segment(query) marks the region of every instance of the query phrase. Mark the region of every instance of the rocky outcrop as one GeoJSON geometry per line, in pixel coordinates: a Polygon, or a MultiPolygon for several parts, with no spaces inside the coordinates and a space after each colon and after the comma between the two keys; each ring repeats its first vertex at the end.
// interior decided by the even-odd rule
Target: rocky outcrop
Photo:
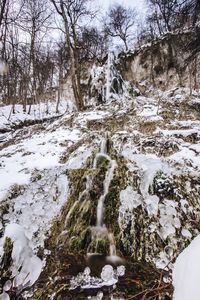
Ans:
{"type": "Polygon", "coordinates": [[[159,38],[135,50],[119,54],[119,63],[118,67],[123,74],[123,78],[134,83],[140,88],[141,92],[144,92],[146,86],[152,85],[159,88],[166,89],[173,88],[179,86],[194,88],[199,88],[198,84],[200,76],[199,69],[200,60],[199,59],[199,53],[200,47],[199,42],[199,27],[186,30],[181,33],[179,32],[170,32],[159,38]]]}

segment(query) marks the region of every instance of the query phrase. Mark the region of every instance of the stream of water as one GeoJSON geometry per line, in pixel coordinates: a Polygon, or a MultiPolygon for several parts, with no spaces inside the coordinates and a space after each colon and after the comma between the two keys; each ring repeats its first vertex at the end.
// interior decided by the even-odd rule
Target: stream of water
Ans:
{"type": "Polygon", "coordinates": [[[98,159],[101,157],[103,157],[110,162],[105,177],[103,184],[103,193],[100,197],[98,201],[97,210],[97,217],[96,226],[94,230],[96,234],[103,237],[107,237],[110,243],[110,252],[108,257],[109,257],[111,261],[115,259],[117,259],[117,254],[115,241],[113,233],[109,232],[105,225],[103,221],[104,219],[104,202],[107,195],[109,191],[110,184],[114,176],[114,172],[117,167],[117,164],[115,160],[112,160],[108,153],[107,149],[108,139],[108,134],[106,133],[104,138],[101,143],[100,150],[100,152],[95,156],[93,167],[96,168],[98,159]]]}

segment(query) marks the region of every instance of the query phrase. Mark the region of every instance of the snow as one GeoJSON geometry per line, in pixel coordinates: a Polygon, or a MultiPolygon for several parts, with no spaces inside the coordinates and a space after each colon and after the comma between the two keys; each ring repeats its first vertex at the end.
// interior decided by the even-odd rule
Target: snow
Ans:
{"type": "Polygon", "coordinates": [[[5,129],[9,129],[14,125],[18,124],[21,122],[32,120],[31,121],[46,119],[51,118],[51,117],[60,115],[62,113],[66,112],[67,106],[68,108],[68,103],[65,101],[61,101],[59,107],[59,113],[56,113],[56,102],[54,101],[49,101],[45,103],[36,104],[32,105],[31,111],[30,114],[23,112],[23,106],[20,104],[16,104],[15,107],[15,114],[13,114],[9,115],[12,110],[12,105],[7,105],[0,107],[0,130],[5,129]]]}
{"type": "Polygon", "coordinates": [[[63,173],[65,169],[61,167],[50,170],[45,170],[36,174],[36,178],[41,175],[41,179],[34,182],[27,186],[23,194],[18,196],[17,198],[10,201],[10,206],[9,213],[4,216],[4,220],[11,220],[21,225],[24,229],[27,237],[31,240],[30,244],[33,249],[43,245],[44,241],[46,237],[46,231],[51,228],[51,223],[52,219],[58,215],[60,211],[68,196],[69,184],[67,177],[63,173]]]}
{"type": "Polygon", "coordinates": [[[86,161],[92,154],[92,148],[89,147],[85,145],[82,145],[77,149],[69,159],[66,164],[66,168],[69,169],[78,169],[82,167],[86,161]]]}
{"type": "Polygon", "coordinates": [[[181,121],[176,121],[172,122],[172,125],[177,126],[184,127],[182,128],[186,127],[189,127],[194,126],[195,128],[199,128],[200,126],[200,121],[198,120],[183,120],[181,121]]]}
{"type": "Polygon", "coordinates": [[[187,137],[191,135],[196,134],[197,134],[198,136],[199,132],[198,130],[194,128],[195,129],[182,130],[184,129],[178,130],[167,130],[159,129],[159,128],[153,133],[157,134],[161,134],[167,137],[172,136],[183,137],[187,137]]]}
{"type": "Polygon", "coordinates": [[[128,210],[132,211],[135,208],[142,204],[141,195],[137,194],[136,191],[133,190],[132,186],[127,186],[126,189],[121,191],[120,194],[121,209],[119,210],[124,211],[128,210]]]}
{"type": "MultiPolygon", "coordinates": [[[[200,162],[199,157],[195,152],[196,151],[191,150],[186,147],[181,147],[183,148],[179,151],[168,157],[168,161],[171,162],[177,163],[183,166],[184,166],[187,164],[191,165],[193,167],[192,169],[198,168],[199,170],[200,166],[200,162]]],[[[193,144],[192,147],[193,149],[193,144]]]]}
{"type": "Polygon", "coordinates": [[[51,132],[44,132],[37,134],[33,135],[26,139],[15,145],[10,146],[2,150],[0,154],[1,165],[0,166],[0,176],[1,180],[0,191],[0,201],[5,198],[10,187],[15,184],[20,185],[24,185],[30,183],[31,174],[35,169],[39,170],[48,169],[59,166],[60,164],[59,160],[62,153],[63,152],[62,143],[67,142],[70,144],[81,139],[81,133],[78,129],[71,130],[69,129],[59,128],[55,131],[51,132]]]}
{"type": "Polygon", "coordinates": [[[200,143],[196,144],[193,144],[189,146],[189,149],[192,150],[198,154],[200,154],[200,143]]]}
{"type": "Polygon", "coordinates": [[[24,228],[19,225],[14,223],[10,223],[12,224],[7,225],[5,230],[4,237],[0,241],[0,255],[3,256],[3,247],[6,237],[10,238],[13,244],[12,257],[12,269],[13,287],[19,288],[33,285],[38,278],[41,272],[42,268],[42,261],[36,256],[34,254],[29,244],[29,241],[24,232],[24,228]]]}
{"type": "Polygon", "coordinates": [[[145,105],[143,108],[143,109],[141,113],[138,113],[138,116],[143,117],[149,117],[156,116],[158,112],[158,107],[154,105],[145,105]]]}
{"type": "Polygon", "coordinates": [[[76,125],[83,127],[85,127],[86,126],[88,121],[100,120],[104,120],[103,119],[110,116],[111,114],[107,111],[103,111],[97,110],[99,111],[92,111],[86,112],[79,114],[78,115],[75,120],[76,125]]]}
{"type": "Polygon", "coordinates": [[[194,239],[191,243],[178,257],[175,263],[173,273],[173,284],[175,289],[174,292],[174,300],[199,300],[199,296],[200,294],[199,289],[200,267],[200,235],[194,239]]]}

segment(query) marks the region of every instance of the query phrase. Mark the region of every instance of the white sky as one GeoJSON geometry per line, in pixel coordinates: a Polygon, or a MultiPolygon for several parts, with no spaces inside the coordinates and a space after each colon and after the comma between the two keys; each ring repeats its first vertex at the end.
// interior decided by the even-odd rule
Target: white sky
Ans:
{"type": "Polygon", "coordinates": [[[123,6],[134,7],[135,7],[142,12],[145,8],[145,0],[98,0],[96,1],[97,5],[102,6],[106,9],[111,5],[115,3],[122,4],[123,6]]]}
{"type": "MultiPolygon", "coordinates": [[[[91,9],[93,9],[99,11],[99,14],[97,14],[97,20],[93,21],[94,23],[95,24],[91,24],[91,19],[88,24],[93,25],[101,26],[102,18],[108,10],[110,6],[111,6],[114,4],[120,4],[126,7],[130,7],[134,8],[138,11],[138,15],[137,19],[138,23],[143,23],[144,20],[146,15],[146,4],[145,6],[146,0],[91,0],[91,9]]],[[[50,34],[51,38],[53,37],[53,40],[57,40],[60,35],[60,32],[56,30],[56,32],[54,29],[53,33],[50,34]]]]}

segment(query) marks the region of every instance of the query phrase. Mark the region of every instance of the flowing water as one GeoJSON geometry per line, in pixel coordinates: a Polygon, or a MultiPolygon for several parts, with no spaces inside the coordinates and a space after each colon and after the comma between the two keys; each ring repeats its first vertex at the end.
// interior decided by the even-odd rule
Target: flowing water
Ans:
{"type": "Polygon", "coordinates": [[[110,251],[109,256],[112,257],[117,257],[116,245],[115,244],[114,235],[111,233],[109,233],[104,223],[103,224],[104,214],[104,202],[107,195],[109,191],[110,184],[114,176],[114,172],[117,167],[117,165],[116,161],[111,159],[107,152],[108,136],[107,132],[104,138],[101,143],[100,151],[101,152],[96,155],[94,162],[94,168],[96,168],[98,157],[103,157],[109,161],[109,165],[105,177],[103,184],[103,195],[101,195],[98,201],[97,210],[97,220],[95,230],[98,235],[102,235],[102,231],[105,237],[105,231],[110,244],[110,251]]]}

